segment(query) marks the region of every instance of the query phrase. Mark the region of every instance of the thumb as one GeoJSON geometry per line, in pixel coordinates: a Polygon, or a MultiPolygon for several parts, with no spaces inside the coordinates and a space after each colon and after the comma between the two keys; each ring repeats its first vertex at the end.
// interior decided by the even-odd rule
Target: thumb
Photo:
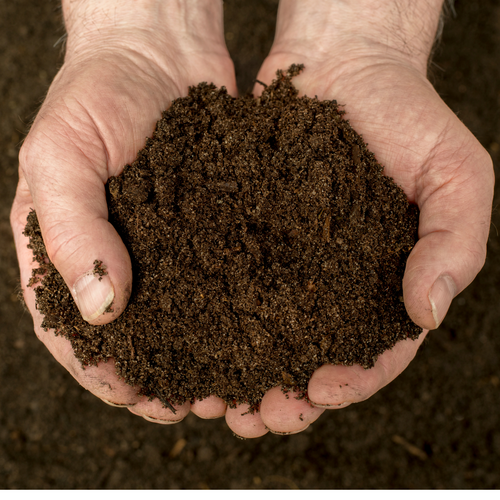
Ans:
{"type": "Polygon", "coordinates": [[[419,240],[408,258],[403,283],[404,300],[408,313],[414,322],[425,329],[437,329],[445,316],[454,297],[470,284],[484,264],[486,253],[486,245],[490,226],[494,179],[491,158],[472,136],[467,146],[454,150],[454,159],[434,158],[433,164],[422,177],[422,185],[417,199],[420,209],[419,232],[419,240]]]}
{"type": "Polygon", "coordinates": [[[17,212],[27,213],[30,204],[36,211],[48,256],[65,281],[83,318],[88,322],[95,325],[111,322],[119,316],[125,308],[131,293],[132,277],[131,261],[126,248],[113,226],[109,223],[105,191],[105,183],[107,179],[106,154],[103,148],[82,146],[80,138],[90,131],[79,131],[78,136],[71,130],[65,130],[65,134],[75,134],[62,144],[62,134],[54,133],[50,135],[37,133],[28,137],[20,153],[20,181],[16,199],[17,212]]]}

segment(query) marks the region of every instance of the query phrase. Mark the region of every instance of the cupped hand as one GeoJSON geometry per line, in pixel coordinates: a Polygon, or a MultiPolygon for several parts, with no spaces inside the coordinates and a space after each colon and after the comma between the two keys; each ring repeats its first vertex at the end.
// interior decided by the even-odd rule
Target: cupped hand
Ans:
{"type": "MultiPolygon", "coordinates": [[[[129,407],[132,412],[160,422],[179,422],[190,410],[190,403],[177,407],[175,414],[157,402],[138,397],[138,390],[120,381],[115,373],[113,360],[83,369],[74,355],[69,341],[40,328],[42,317],[36,309],[34,290],[26,287],[35,264],[23,232],[30,209],[36,210],[49,257],[66,282],[84,319],[93,325],[111,322],[123,312],[129,298],[132,282],[131,262],[125,246],[107,218],[105,183],[110,176],[118,175],[126,164],[132,162],[153,131],[156,122],[173,99],[187,94],[188,86],[204,81],[226,86],[231,94],[236,95],[234,69],[223,40],[222,13],[201,13],[209,19],[198,30],[192,8],[186,21],[182,16],[187,12],[170,14],[169,20],[176,22],[175,27],[150,29],[138,25],[146,16],[137,15],[137,25],[133,21],[77,35],[69,32],[65,61],[53,82],[20,152],[19,183],[11,214],[11,220],[20,266],[25,301],[33,317],[36,333],[52,354],[86,389],[110,404],[129,407]],[[100,280],[93,276],[93,262],[101,259],[109,274],[100,280]],[[112,302],[114,312],[102,314],[112,302]]],[[[192,406],[195,413],[205,418],[225,415],[225,404],[216,397],[192,406]]]]}
{"type": "MultiPolygon", "coordinates": [[[[304,71],[293,80],[301,95],[316,96],[321,100],[335,100],[345,108],[345,117],[363,138],[384,168],[384,173],[395,181],[405,192],[410,202],[418,205],[420,210],[418,241],[407,262],[403,283],[405,305],[410,318],[424,330],[418,339],[402,341],[379,357],[373,368],[366,370],[359,366],[342,366],[324,365],[314,372],[307,387],[309,402],[284,395],[279,387],[270,390],[261,401],[259,422],[234,418],[228,423],[238,435],[253,437],[259,435],[258,429],[269,429],[274,433],[288,434],[302,431],[326,409],[342,408],[367,399],[398,376],[412,360],[429,330],[437,328],[444,318],[453,298],[471,282],[484,264],[492,203],[494,179],[491,159],[479,142],[440,98],[425,76],[427,58],[418,64],[396,51],[352,43],[345,46],[333,37],[324,36],[315,43],[306,43],[298,36],[296,44],[288,31],[283,43],[279,35],[257,78],[268,85],[274,77],[277,69],[285,70],[293,63],[306,65],[304,71]]],[[[262,85],[256,84],[254,94],[261,94],[262,85]]],[[[244,412],[243,408],[231,410],[238,415],[244,412]]]]}

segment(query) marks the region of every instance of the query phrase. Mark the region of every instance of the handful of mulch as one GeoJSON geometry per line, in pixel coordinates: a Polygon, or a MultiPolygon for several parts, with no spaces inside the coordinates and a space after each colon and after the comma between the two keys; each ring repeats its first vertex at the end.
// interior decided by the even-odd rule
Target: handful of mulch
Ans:
{"type": "MultiPolygon", "coordinates": [[[[312,372],[325,363],[371,367],[378,356],[404,338],[416,339],[422,330],[409,319],[402,298],[402,279],[408,255],[416,241],[418,209],[410,205],[401,189],[384,172],[359,135],[350,126],[336,102],[298,96],[291,80],[303,67],[293,65],[287,72],[277,71],[277,79],[258,97],[232,98],[225,89],[204,83],[190,89],[188,96],[174,101],[133,163],[107,182],[109,217],[130,252],[133,268],[133,291],[126,311],[110,325],[92,326],[83,321],[62,278],[52,264],[48,263],[35,212],[30,213],[25,232],[41,268],[33,273],[44,277],[36,289],[37,307],[45,317],[42,326],[68,338],[82,364],[92,364],[114,357],[117,373],[129,384],[140,386],[142,394],[158,398],[167,405],[217,395],[230,404],[245,402],[256,408],[265,392],[276,385],[296,389],[305,395],[312,372]]],[[[106,263],[96,262],[96,273],[102,273],[106,263]]]]}

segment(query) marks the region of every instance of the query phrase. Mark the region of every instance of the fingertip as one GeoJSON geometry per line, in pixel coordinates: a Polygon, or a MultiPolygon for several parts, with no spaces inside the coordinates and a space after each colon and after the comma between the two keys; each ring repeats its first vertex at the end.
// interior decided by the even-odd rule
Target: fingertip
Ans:
{"type": "Polygon", "coordinates": [[[191,405],[191,411],[200,418],[205,419],[214,419],[219,418],[224,416],[226,412],[226,403],[222,399],[215,396],[210,396],[206,398],[201,400],[195,400],[191,405]]]}
{"type": "Polygon", "coordinates": [[[90,323],[94,322],[107,311],[108,311],[115,298],[114,287],[109,276],[98,276],[93,269],[83,274],[75,283],[72,290],[75,302],[84,320],[90,323]]]}
{"type": "Polygon", "coordinates": [[[456,286],[452,278],[447,275],[441,275],[434,283],[429,292],[428,297],[430,303],[432,316],[435,324],[434,328],[438,328],[446,315],[453,299],[456,294],[456,286]]]}
{"type": "MultiPolygon", "coordinates": [[[[101,325],[110,323],[120,316],[125,309],[131,294],[132,286],[132,270],[130,257],[123,243],[113,228],[113,234],[107,243],[100,242],[104,248],[96,248],[96,254],[104,257],[94,257],[90,256],[80,259],[80,267],[85,266],[86,270],[77,276],[70,288],[73,297],[83,319],[91,325],[101,325]]],[[[73,275],[72,269],[66,283],[70,283],[73,275]]],[[[66,280],[65,275],[61,273],[66,280]]]]}
{"type": "Polygon", "coordinates": [[[432,330],[438,328],[444,319],[454,297],[467,285],[471,278],[466,280],[464,278],[465,271],[463,258],[455,258],[451,249],[456,244],[452,235],[432,233],[420,239],[413,249],[407,261],[405,273],[403,280],[403,300],[410,319],[424,330],[432,330]]]}
{"type": "Polygon", "coordinates": [[[264,396],[261,403],[261,417],[263,422],[273,433],[280,434],[293,434],[303,431],[323,413],[324,409],[313,405],[304,398],[296,391],[283,392],[282,387],[275,387],[267,392],[264,396]]]}
{"type": "Polygon", "coordinates": [[[170,408],[165,406],[160,400],[156,399],[150,401],[148,397],[143,396],[139,402],[133,406],[126,408],[132,413],[143,418],[148,421],[151,422],[165,425],[179,423],[189,414],[191,407],[190,403],[188,401],[182,404],[172,405],[170,408]]]}
{"type": "Polygon", "coordinates": [[[270,430],[264,425],[259,411],[255,411],[251,414],[249,405],[241,404],[234,408],[227,407],[225,416],[227,425],[237,437],[248,439],[257,438],[267,434],[270,430]]]}
{"type": "Polygon", "coordinates": [[[380,385],[380,379],[378,370],[366,370],[358,365],[348,366],[327,364],[320,367],[313,374],[309,382],[308,389],[308,395],[314,406],[325,409],[339,409],[364,400],[377,391],[380,385]]]}

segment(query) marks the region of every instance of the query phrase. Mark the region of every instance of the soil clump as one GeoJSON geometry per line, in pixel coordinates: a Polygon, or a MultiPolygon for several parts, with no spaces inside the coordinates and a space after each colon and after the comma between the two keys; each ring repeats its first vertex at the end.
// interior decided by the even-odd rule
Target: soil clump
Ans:
{"type": "MultiPolygon", "coordinates": [[[[118,375],[150,397],[157,397],[167,406],[216,394],[230,404],[246,402],[256,409],[266,390],[278,385],[306,394],[308,382],[314,370],[326,363],[371,367],[378,356],[404,338],[416,339],[422,330],[409,319],[402,298],[402,281],[406,260],[417,239],[418,209],[409,204],[403,190],[383,174],[383,169],[357,133],[350,126],[337,102],[299,96],[291,80],[303,69],[295,64],[286,72],[278,70],[276,80],[265,88],[260,98],[246,97],[236,99],[207,82],[191,88],[188,96],[175,100],[158,123],[154,135],[120,176],[110,178],[106,187],[110,219],[130,252],[133,270],[133,291],[125,312],[110,325],[91,326],[82,319],[61,276],[48,260],[35,212],[30,213],[25,233],[39,265],[30,284],[41,281],[36,288],[37,306],[45,318],[42,326],[70,339],[76,356],[86,366],[113,357],[118,375]]],[[[95,261],[96,275],[104,274],[106,262],[95,261]]]]}

